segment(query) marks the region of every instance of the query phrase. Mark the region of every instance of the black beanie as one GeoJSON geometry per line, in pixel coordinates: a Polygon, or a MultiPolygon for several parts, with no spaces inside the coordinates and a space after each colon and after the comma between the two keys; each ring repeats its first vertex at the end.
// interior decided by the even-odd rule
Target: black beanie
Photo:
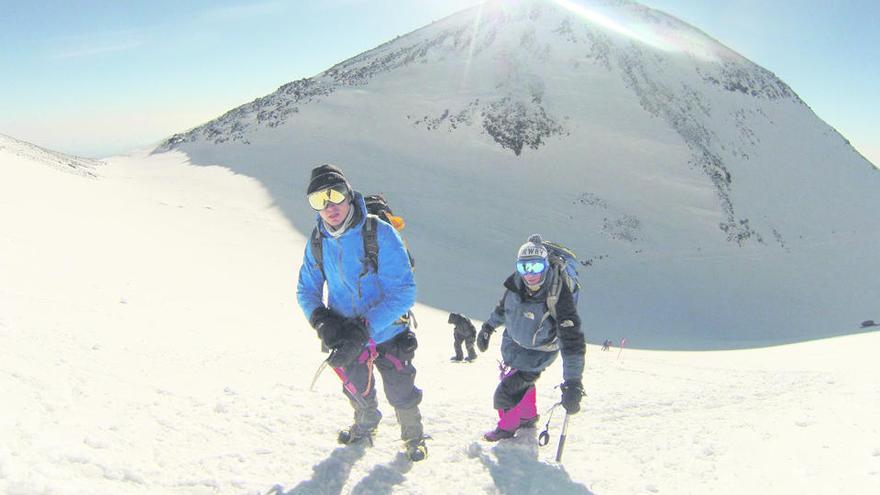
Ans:
{"type": "Polygon", "coordinates": [[[331,164],[325,164],[314,168],[311,172],[311,176],[307,191],[307,194],[341,184],[345,185],[346,189],[350,191],[351,188],[341,169],[331,164]]]}

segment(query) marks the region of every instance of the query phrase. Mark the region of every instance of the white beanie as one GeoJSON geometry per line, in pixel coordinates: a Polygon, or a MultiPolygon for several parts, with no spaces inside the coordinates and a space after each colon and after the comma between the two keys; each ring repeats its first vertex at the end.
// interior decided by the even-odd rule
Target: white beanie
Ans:
{"type": "Polygon", "coordinates": [[[543,245],[541,236],[538,234],[533,234],[528,239],[528,241],[519,248],[517,256],[518,259],[533,258],[538,258],[547,259],[548,255],[548,251],[543,245]]]}

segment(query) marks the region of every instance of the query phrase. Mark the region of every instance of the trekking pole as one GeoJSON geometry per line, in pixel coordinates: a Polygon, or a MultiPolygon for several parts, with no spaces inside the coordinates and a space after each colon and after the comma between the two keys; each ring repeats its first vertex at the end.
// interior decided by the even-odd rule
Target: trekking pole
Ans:
{"type": "Polygon", "coordinates": [[[566,439],[567,435],[567,430],[569,422],[569,415],[566,411],[565,419],[563,425],[562,432],[560,436],[556,456],[556,462],[561,462],[562,457],[566,439]]]}

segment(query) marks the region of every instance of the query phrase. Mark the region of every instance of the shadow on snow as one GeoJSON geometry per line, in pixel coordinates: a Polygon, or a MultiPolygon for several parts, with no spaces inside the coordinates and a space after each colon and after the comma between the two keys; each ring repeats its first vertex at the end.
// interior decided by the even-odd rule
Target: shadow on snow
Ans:
{"type": "MultiPolygon", "coordinates": [[[[314,466],[312,478],[301,482],[288,491],[281,485],[275,485],[268,491],[266,495],[337,495],[341,494],[350,476],[352,468],[365,455],[365,448],[361,446],[348,446],[335,449],[328,458],[314,466]]],[[[395,457],[391,462],[374,466],[368,474],[356,483],[349,493],[356,495],[382,495],[391,494],[394,487],[406,481],[405,474],[409,472],[412,467],[412,462],[402,453],[397,453],[395,457]]]]}
{"type": "Polygon", "coordinates": [[[548,464],[539,460],[539,448],[537,442],[537,433],[535,429],[521,431],[514,439],[501,441],[491,448],[491,452],[494,456],[484,452],[479,444],[473,444],[471,453],[480,460],[489,471],[499,492],[504,495],[595,495],[583,485],[572,480],[563,465],[548,464]]]}
{"type": "Polygon", "coordinates": [[[364,456],[366,449],[362,446],[348,446],[337,448],[332,451],[329,457],[314,466],[312,478],[301,482],[287,492],[282,485],[275,485],[268,491],[266,495],[337,495],[341,494],[355,463],[364,456]]]}

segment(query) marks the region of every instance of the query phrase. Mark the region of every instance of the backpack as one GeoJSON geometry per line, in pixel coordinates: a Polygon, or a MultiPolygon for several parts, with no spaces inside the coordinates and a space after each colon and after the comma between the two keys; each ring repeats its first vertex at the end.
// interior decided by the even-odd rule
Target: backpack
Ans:
{"type": "MultiPolygon", "coordinates": [[[[366,261],[365,271],[361,274],[366,273],[368,269],[372,268],[374,272],[378,272],[378,253],[379,249],[377,235],[377,221],[380,219],[391,225],[399,232],[406,226],[403,218],[394,215],[382,193],[364,197],[367,210],[367,217],[362,228],[364,249],[366,261]]],[[[318,227],[315,227],[310,238],[312,253],[323,274],[323,252],[322,237],[318,227]]],[[[414,260],[405,240],[404,243],[411,267],[414,267],[414,260]]]]}
{"type": "MultiPolygon", "coordinates": [[[[406,223],[402,217],[395,216],[383,194],[379,193],[364,197],[368,215],[373,215],[393,226],[397,232],[401,232],[404,228],[406,223]]],[[[402,239],[408,256],[411,268],[415,267],[414,259],[406,241],[402,239]]],[[[378,258],[375,259],[374,267],[378,268],[378,258]]],[[[375,248],[375,256],[378,256],[378,247],[375,248]]],[[[373,233],[373,238],[370,242],[375,242],[375,233],[373,233]]],[[[369,252],[365,249],[369,256],[369,252]]]]}
{"type": "MultiPolygon", "coordinates": [[[[364,197],[367,211],[366,219],[362,228],[362,234],[365,257],[365,264],[361,275],[368,273],[370,269],[378,273],[378,263],[379,248],[377,234],[377,223],[380,219],[388,223],[399,232],[406,226],[403,218],[394,215],[383,194],[380,193],[364,197]]],[[[315,226],[310,238],[312,253],[323,274],[323,247],[322,238],[319,228],[315,226]]],[[[414,268],[414,259],[404,239],[404,244],[411,268],[414,268]]],[[[410,320],[413,327],[417,326],[413,313],[410,311],[401,318],[410,320]]]]}
{"type": "Polygon", "coordinates": [[[542,245],[548,250],[548,260],[552,269],[556,271],[556,276],[550,286],[548,293],[546,304],[551,315],[555,320],[557,317],[556,308],[563,283],[567,286],[572,296],[575,306],[577,305],[580,287],[577,267],[578,263],[576,254],[570,249],[560,244],[548,241],[542,241],[542,245]]]}

